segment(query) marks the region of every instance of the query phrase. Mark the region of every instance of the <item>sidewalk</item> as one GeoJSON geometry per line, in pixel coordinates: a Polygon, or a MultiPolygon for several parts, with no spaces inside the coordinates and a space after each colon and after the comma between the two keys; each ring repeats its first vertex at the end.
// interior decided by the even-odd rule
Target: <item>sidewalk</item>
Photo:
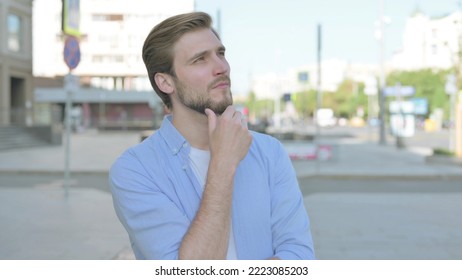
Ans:
{"type": "MultiPolygon", "coordinates": [[[[73,134],[71,138],[70,159],[70,168],[71,172],[91,173],[106,173],[116,158],[127,148],[138,143],[140,139],[139,132],[134,132],[130,131],[124,132],[108,132],[100,133],[96,131],[89,131],[81,134],[73,134]]],[[[51,146],[39,147],[15,150],[0,151],[0,172],[16,172],[20,173],[25,172],[50,173],[63,173],[65,164],[65,148],[63,144],[59,146],[51,146]]]]}
{"type": "Polygon", "coordinates": [[[112,259],[124,252],[131,252],[127,234],[117,219],[113,209],[111,196],[107,193],[91,189],[71,189],[66,197],[62,187],[49,185],[24,188],[0,187],[0,219],[2,226],[0,233],[0,259],[23,260],[33,259],[56,260],[89,260],[112,259]]]}
{"type": "MultiPolygon", "coordinates": [[[[429,164],[425,162],[425,157],[430,154],[429,150],[410,147],[403,149],[398,149],[392,144],[382,146],[376,143],[350,138],[340,138],[335,140],[330,139],[323,142],[333,146],[333,159],[324,161],[308,160],[294,160],[294,166],[299,177],[309,176],[358,177],[437,177],[441,178],[452,177],[462,177],[462,165],[429,164]]],[[[127,148],[138,143],[140,139],[140,133],[131,131],[123,132],[104,132],[90,131],[82,134],[74,134],[71,139],[70,160],[70,169],[72,173],[107,173],[114,160],[127,148]]],[[[0,172],[10,172],[21,173],[25,172],[46,173],[60,173],[64,172],[65,155],[64,146],[47,146],[17,150],[0,151],[0,172]]],[[[289,149],[301,145],[300,142],[284,141],[284,145],[289,149]]],[[[304,143],[305,146],[312,146],[312,143],[304,143]]]]}
{"type": "MultiPolygon", "coordinates": [[[[117,219],[112,207],[112,199],[109,193],[85,188],[71,189],[67,198],[62,187],[62,182],[52,182],[47,185],[36,185],[25,188],[14,188],[0,183],[0,223],[6,227],[0,233],[0,259],[133,259],[127,234],[117,219]]],[[[402,212],[404,207],[425,208],[426,203],[438,201],[447,206],[443,210],[425,214],[427,223],[439,223],[440,215],[462,212],[462,195],[438,194],[431,196],[389,194],[386,198],[380,194],[355,194],[323,193],[304,197],[313,225],[313,234],[319,258],[366,258],[371,246],[388,254],[369,255],[369,258],[394,258],[401,256],[417,257],[420,252],[408,246],[425,249],[417,243],[428,240],[417,240],[397,251],[396,246],[390,249],[388,241],[401,222],[409,224],[409,220],[403,220],[402,212]],[[372,232],[364,232],[355,227],[356,223],[348,223],[339,213],[349,215],[349,219],[357,221],[361,216],[372,232]],[[381,239],[376,243],[371,243],[368,234],[378,234],[381,239]],[[390,205],[383,203],[384,199],[395,201],[390,205]],[[346,229],[350,235],[337,236],[346,229]],[[389,230],[384,233],[379,233],[384,228],[389,230]],[[374,215],[380,216],[378,221],[374,215]]],[[[425,157],[429,151],[412,148],[401,150],[390,145],[385,146],[349,138],[332,140],[328,143],[334,147],[334,158],[328,161],[298,160],[293,163],[299,177],[313,176],[382,178],[382,177],[405,178],[462,178],[462,167],[453,165],[425,164],[425,157]]],[[[128,147],[140,142],[139,132],[90,132],[71,136],[71,179],[73,173],[93,173],[106,174],[115,158],[128,147]]],[[[39,173],[63,175],[65,158],[63,145],[0,152],[0,174],[30,174],[39,173]]],[[[462,242],[457,232],[462,231],[461,224],[446,217],[441,230],[449,229],[447,240],[455,251],[435,256],[435,258],[462,258],[462,242]]],[[[405,231],[397,234],[411,235],[415,232],[425,232],[425,227],[421,225],[413,227],[404,227],[405,231]]],[[[300,144],[285,142],[286,147],[300,144]]],[[[435,240],[435,236],[429,236],[430,240],[435,240]]],[[[438,248],[436,242],[431,249],[438,248]]]]}
{"type": "Polygon", "coordinates": [[[425,158],[433,153],[429,149],[414,147],[408,147],[401,150],[392,144],[384,145],[352,139],[341,139],[329,144],[333,147],[334,155],[332,159],[324,161],[293,161],[298,177],[312,176],[316,176],[338,178],[394,178],[398,179],[413,178],[462,178],[462,166],[454,164],[445,164],[427,163],[425,158]]]}

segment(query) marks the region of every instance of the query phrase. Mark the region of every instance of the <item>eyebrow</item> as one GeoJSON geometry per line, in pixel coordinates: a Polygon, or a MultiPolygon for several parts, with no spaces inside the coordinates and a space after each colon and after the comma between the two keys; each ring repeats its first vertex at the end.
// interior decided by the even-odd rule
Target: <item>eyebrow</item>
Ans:
{"type": "Polygon", "coordinates": [[[202,56],[203,56],[209,52],[210,51],[205,50],[207,51],[204,51],[197,53],[194,55],[189,59],[188,60],[188,61],[186,62],[191,63],[198,58],[202,56]]]}
{"type": "MultiPolygon", "coordinates": [[[[205,55],[211,51],[207,50],[204,50],[206,51],[202,51],[194,55],[189,59],[187,60],[189,61],[186,62],[191,63],[196,59],[200,57],[205,55]]],[[[217,51],[224,51],[227,49],[222,45],[217,48],[217,51]]]]}

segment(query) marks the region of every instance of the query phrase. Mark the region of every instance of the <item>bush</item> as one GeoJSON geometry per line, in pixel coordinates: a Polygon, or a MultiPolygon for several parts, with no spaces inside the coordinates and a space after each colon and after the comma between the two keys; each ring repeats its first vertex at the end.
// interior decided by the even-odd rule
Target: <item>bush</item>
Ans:
{"type": "Polygon", "coordinates": [[[440,148],[434,148],[433,151],[433,155],[451,156],[455,156],[455,153],[446,149],[440,148]]]}

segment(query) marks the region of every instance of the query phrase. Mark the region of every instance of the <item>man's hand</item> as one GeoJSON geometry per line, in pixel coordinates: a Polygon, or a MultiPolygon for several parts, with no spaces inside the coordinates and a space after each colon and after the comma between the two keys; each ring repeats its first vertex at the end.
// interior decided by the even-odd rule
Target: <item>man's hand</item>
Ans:
{"type": "Polygon", "coordinates": [[[237,167],[240,161],[244,158],[248,151],[252,141],[252,137],[247,126],[247,120],[240,112],[235,110],[234,106],[229,106],[221,116],[217,116],[212,110],[206,108],[205,112],[208,118],[209,130],[209,141],[211,157],[217,159],[221,162],[221,160],[228,164],[235,164],[232,166],[237,167]]]}
{"type": "Polygon", "coordinates": [[[179,252],[179,259],[225,259],[228,247],[231,218],[231,211],[234,175],[238,165],[248,152],[250,145],[252,141],[252,137],[247,127],[247,123],[241,113],[237,111],[230,105],[221,116],[217,116],[212,110],[206,108],[205,112],[208,118],[209,134],[209,147],[211,155],[205,188],[200,206],[196,216],[182,242],[179,252]]]}

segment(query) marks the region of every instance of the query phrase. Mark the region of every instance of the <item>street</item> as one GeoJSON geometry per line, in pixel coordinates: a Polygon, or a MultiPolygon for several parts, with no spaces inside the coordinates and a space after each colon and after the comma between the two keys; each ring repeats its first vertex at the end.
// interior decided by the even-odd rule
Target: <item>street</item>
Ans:
{"type": "MultiPolygon", "coordinates": [[[[445,148],[448,141],[447,131],[428,133],[421,131],[407,141],[410,149],[397,149],[393,144],[393,138],[388,138],[388,146],[377,145],[377,131],[361,128],[338,127],[322,130],[320,142],[334,145],[334,159],[325,161],[303,160],[293,161],[310,220],[317,259],[462,259],[462,224],[457,213],[462,213],[462,191],[460,166],[426,164],[424,158],[434,147],[445,148]]],[[[0,220],[5,226],[0,235],[0,259],[133,259],[127,235],[115,214],[108,184],[107,171],[113,161],[123,150],[139,141],[139,134],[135,132],[119,132],[103,133],[92,131],[73,135],[72,148],[72,167],[67,197],[63,188],[64,174],[61,170],[64,157],[62,147],[56,146],[7,151],[0,153],[0,220]]],[[[307,142],[299,146],[284,142],[285,147],[301,147],[314,144],[307,142]]]]}
{"type": "MultiPolygon", "coordinates": [[[[340,178],[315,177],[299,178],[299,185],[305,197],[316,193],[350,192],[379,193],[458,193],[462,192],[462,186],[459,179],[423,179],[415,178],[398,180],[395,178],[391,179],[383,178],[378,179],[358,178],[340,178]]],[[[4,173],[0,173],[0,187],[19,188],[35,188],[60,187],[63,185],[64,177],[56,174],[30,173],[24,174],[4,173]]],[[[93,174],[79,174],[71,174],[70,188],[89,188],[105,192],[109,192],[108,180],[106,174],[97,173],[93,174]]]]}
{"type": "Polygon", "coordinates": [[[302,190],[305,195],[305,205],[311,219],[311,227],[315,246],[318,258],[339,260],[378,259],[448,260],[453,259],[462,259],[462,224],[458,214],[462,209],[462,188],[460,180],[422,179],[386,180],[368,179],[345,179],[305,178],[300,181],[302,190]]]}
{"type": "MultiPolygon", "coordinates": [[[[326,259],[462,259],[462,224],[458,215],[462,210],[462,187],[459,180],[455,179],[376,179],[354,178],[342,179],[313,177],[299,178],[300,187],[304,196],[306,208],[309,214],[317,258],[326,259]]],[[[13,189],[34,188],[39,190],[59,189],[63,181],[61,176],[42,174],[0,174],[0,189],[13,189]]],[[[73,174],[71,180],[71,190],[84,189],[92,189],[107,195],[109,191],[106,174],[73,174]]],[[[126,247],[112,258],[123,259],[132,259],[133,255],[128,247],[121,242],[120,248],[126,247]]],[[[35,251],[21,258],[48,258],[35,251]]],[[[111,206],[108,204],[103,206],[110,211],[111,206]]],[[[76,194],[71,191],[71,196],[76,194]]],[[[99,208],[95,204],[94,209],[99,208]]],[[[115,219],[112,223],[118,223],[115,219]]]]}

